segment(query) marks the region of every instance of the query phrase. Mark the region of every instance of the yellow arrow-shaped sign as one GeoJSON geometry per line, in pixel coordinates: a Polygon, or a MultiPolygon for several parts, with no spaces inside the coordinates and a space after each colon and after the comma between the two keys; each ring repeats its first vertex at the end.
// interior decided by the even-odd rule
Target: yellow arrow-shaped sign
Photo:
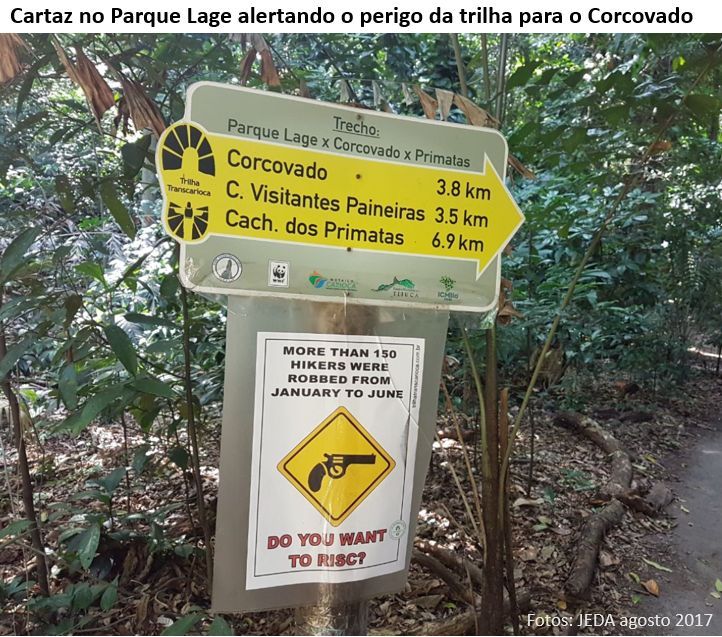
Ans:
{"type": "Polygon", "coordinates": [[[179,242],[201,242],[212,234],[243,238],[476,261],[478,277],[510,239],[525,219],[492,164],[487,160],[482,174],[355,157],[212,134],[193,122],[178,122],[167,129],[158,142],[157,161],[164,198],[163,220],[166,231],[179,242]]]}

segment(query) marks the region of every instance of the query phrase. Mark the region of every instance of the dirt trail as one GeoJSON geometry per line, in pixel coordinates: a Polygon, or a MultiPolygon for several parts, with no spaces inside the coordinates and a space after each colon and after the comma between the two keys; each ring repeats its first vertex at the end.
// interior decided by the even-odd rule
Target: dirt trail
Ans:
{"type": "Polygon", "coordinates": [[[672,574],[659,572],[660,598],[647,598],[639,605],[638,614],[667,616],[671,619],[671,626],[661,629],[662,634],[679,635],[722,635],[722,600],[716,599],[708,594],[715,589],[715,580],[722,577],[722,419],[718,418],[714,431],[704,431],[697,444],[685,454],[679,475],[680,482],[672,487],[678,499],[667,510],[679,522],[674,531],[666,563],[675,570],[672,574]],[[707,626],[709,613],[713,615],[707,626]]]}

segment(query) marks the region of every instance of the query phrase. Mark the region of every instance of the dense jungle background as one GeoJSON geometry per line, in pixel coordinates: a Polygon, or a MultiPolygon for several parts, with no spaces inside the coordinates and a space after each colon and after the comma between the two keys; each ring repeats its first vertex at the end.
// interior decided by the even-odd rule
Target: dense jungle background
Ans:
{"type": "MultiPolygon", "coordinates": [[[[409,582],[404,592],[371,601],[368,628],[380,634],[565,633],[560,618],[578,618],[582,612],[672,614],[688,593],[719,618],[722,571],[710,556],[706,571],[686,573],[678,534],[696,512],[684,490],[688,468],[700,464],[699,444],[720,450],[722,319],[722,41],[718,35],[525,35],[347,34],[189,35],[0,35],[0,424],[0,634],[287,634],[300,630],[291,610],[213,617],[208,584],[215,519],[224,355],[224,308],[179,286],[177,249],[162,231],[153,152],[158,134],[183,114],[186,87],[197,80],[214,80],[401,114],[499,128],[509,141],[508,184],[527,221],[505,251],[499,309],[492,318],[451,322],[439,404],[439,428],[420,517],[409,582]],[[498,530],[486,518],[500,511],[498,530]],[[493,427],[503,439],[488,442],[493,427]]],[[[719,548],[719,518],[696,540],[719,548]]],[[[618,625],[577,627],[579,633],[626,632],[618,625]]],[[[697,508],[714,510],[712,494],[697,508]]]]}

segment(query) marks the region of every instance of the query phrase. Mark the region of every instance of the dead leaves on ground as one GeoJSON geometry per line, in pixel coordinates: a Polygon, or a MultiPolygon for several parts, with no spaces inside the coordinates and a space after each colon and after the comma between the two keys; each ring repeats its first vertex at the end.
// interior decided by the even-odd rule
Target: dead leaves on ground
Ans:
{"type": "Polygon", "coordinates": [[[649,580],[641,582],[641,586],[651,595],[656,596],[654,597],[659,597],[660,593],[660,588],[658,583],[653,579],[649,579],[649,580]]]}

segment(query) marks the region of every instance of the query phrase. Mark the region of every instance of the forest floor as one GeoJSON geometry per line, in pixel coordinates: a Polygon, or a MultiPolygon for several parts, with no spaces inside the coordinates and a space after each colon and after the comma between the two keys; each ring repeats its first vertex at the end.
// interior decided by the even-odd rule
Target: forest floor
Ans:
{"type": "MultiPolygon", "coordinates": [[[[621,524],[606,534],[588,601],[566,599],[564,589],[582,523],[599,506],[598,493],[610,474],[606,455],[588,440],[552,424],[563,398],[558,390],[541,394],[534,400],[534,461],[529,481],[532,436],[527,422],[520,433],[511,472],[511,513],[517,590],[529,594],[529,610],[521,615],[521,634],[688,634],[674,624],[680,612],[683,623],[712,612],[710,627],[691,626],[689,634],[720,634],[722,603],[715,595],[715,580],[722,577],[722,550],[719,487],[722,482],[722,379],[700,368],[681,392],[654,392],[645,384],[633,395],[621,396],[614,383],[596,380],[592,392],[575,391],[577,411],[590,416],[622,442],[633,458],[633,485],[643,493],[657,480],[671,487],[676,501],[657,517],[627,510],[621,524]],[[672,626],[637,629],[621,624],[623,617],[668,617],[672,626]]],[[[201,619],[192,632],[207,632],[209,604],[202,561],[192,549],[200,534],[187,502],[194,502],[190,476],[178,467],[178,434],[145,439],[134,424],[127,423],[127,450],[120,424],[94,425],[78,438],[49,438],[41,450],[32,444],[31,455],[39,505],[54,566],[51,579],[56,605],[53,623],[75,634],[159,634],[182,615],[199,611],[201,619]],[[118,512],[130,508],[132,516],[114,524],[115,539],[104,533],[89,573],[63,565],[59,557],[63,530],[80,526],[89,507],[102,516],[105,507],[88,495],[88,483],[123,465],[133,466],[130,481],[120,483],[114,507],[118,512]],[[83,582],[95,584],[118,577],[118,601],[102,611],[97,597],[82,608],[75,608],[65,593],[83,582]]],[[[471,492],[460,443],[452,435],[448,413],[439,418],[440,440],[435,446],[418,521],[417,548],[440,547],[479,565],[482,557],[451,471],[453,465],[465,495],[471,492]]],[[[454,634],[469,605],[438,573],[413,561],[405,590],[372,600],[369,617],[371,634],[454,634]]],[[[0,635],[49,631],[37,618],[52,611],[29,604],[21,585],[29,576],[24,564],[31,557],[22,543],[0,539],[0,635]]],[[[294,633],[293,615],[290,609],[225,617],[237,634],[280,635],[294,633]]],[[[205,432],[203,468],[206,499],[213,510],[217,485],[217,431],[210,427],[205,432]]],[[[16,495],[19,491],[12,453],[7,453],[3,480],[16,495]]],[[[468,448],[475,463],[473,418],[459,414],[468,448]]],[[[0,503],[0,529],[16,519],[5,496],[0,503]]],[[[458,581],[467,582],[467,575],[458,571],[458,581]]],[[[5,451],[8,440],[6,428],[2,433],[5,451]]]]}

